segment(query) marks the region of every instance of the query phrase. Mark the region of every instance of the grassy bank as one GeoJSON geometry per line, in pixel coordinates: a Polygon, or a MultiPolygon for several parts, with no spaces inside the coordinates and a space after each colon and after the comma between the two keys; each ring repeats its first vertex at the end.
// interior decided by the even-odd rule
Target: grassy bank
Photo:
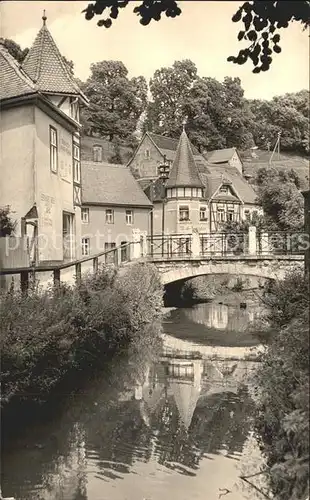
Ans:
{"type": "Polygon", "coordinates": [[[268,316],[269,329],[265,338],[266,348],[261,360],[260,368],[257,375],[257,384],[260,395],[260,400],[257,412],[256,425],[262,448],[266,456],[270,474],[270,487],[276,500],[305,500],[309,487],[309,335],[308,284],[305,278],[301,273],[296,271],[287,276],[285,280],[272,284],[265,294],[265,299],[270,309],[268,316]]]}
{"type": "Polygon", "coordinates": [[[31,290],[27,296],[17,292],[9,292],[0,296],[1,345],[1,381],[2,387],[1,402],[3,412],[24,402],[39,403],[47,401],[52,393],[64,383],[77,383],[79,379],[101,367],[106,359],[125,351],[138,351],[145,344],[155,344],[161,327],[162,289],[156,269],[152,266],[137,264],[127,269],[124,275],[120,276],[112,269],[104,268],[95,276],[84,278],[79,286],[69,287],[64,285],[45,291],[37,289],[31,290]]]}

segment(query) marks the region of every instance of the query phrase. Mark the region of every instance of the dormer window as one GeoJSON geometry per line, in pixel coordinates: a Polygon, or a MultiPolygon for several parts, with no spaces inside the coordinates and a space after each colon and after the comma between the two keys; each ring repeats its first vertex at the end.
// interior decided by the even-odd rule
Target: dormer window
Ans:
{"type": "Polygon", "coordinates": [[[220,193],[227,194],[228,194],[228,186],[226,185],[222,185],[220,188],[220,193]]]}
{"type": "Polygon", "coordinates": [[[93,161],[96,162],[102,162],[103,151],[102,150],[102,146],[98,145],[94,145],[93,148],[93,161]]]}

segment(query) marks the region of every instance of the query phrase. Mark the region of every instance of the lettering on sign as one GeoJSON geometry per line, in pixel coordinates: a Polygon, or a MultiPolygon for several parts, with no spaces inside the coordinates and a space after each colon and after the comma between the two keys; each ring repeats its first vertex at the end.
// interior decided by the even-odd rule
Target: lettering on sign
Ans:
{"type": "Polygon", "coordinates": [[[72,154],[72,147],[71,143],[66,140],[62,137],[61,136],[60,143],[60,150],[65,153],[71,156],[72,154]]]}
{"type": "Polygon", "coordinates": [[[59,170],[61,178],[70,181],[71,179],[72,173],[71,175],[72,169],[71,171],[72,165],[72,143],[64,138],[65,137],[61,137],[60,140],[60,153],[61,151],[60,159],[59,170]]]}
{"type": "Polygon", "coordinates": [[[46,194],[42,193],[41,194],[41,198],[42,218],[42,222],[44,226],[52,226],[53,224],[53,207],[55,204],[55,198],[46,194]]]}

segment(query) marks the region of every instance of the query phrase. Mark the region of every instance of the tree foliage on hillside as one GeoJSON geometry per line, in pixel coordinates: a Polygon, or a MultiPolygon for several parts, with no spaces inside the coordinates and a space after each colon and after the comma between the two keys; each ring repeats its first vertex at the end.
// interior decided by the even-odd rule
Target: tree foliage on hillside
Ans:
{"type": "Polygon", "coordinates": [[[239,78],[225,77],[223,84],[212,78],[200,77],[197,73],[197,68],[191,60],[175,61],[171,67],[162,68],[156,71],[150,82],[150,88],[152,99],[148,106],[146,125],[148,129],[156,133],[178,138],[181,132],[183,119],[187,119],[187,131],[191,140],[200,151],[235,146],[244,150],[254,144],[250,129],[253,118],[244,94],[239,78]]]}
{"type": "Polygon", "coordinates": [[[258,147],[266,148],[268,144],[273,146],[278,133],[281,132],[281,149],[288,151],[298,152],[302,154],[309,153],[309,91],[302,90],[296,93],[288,93],[282,96],[275,97],[269,101],[263,100],[249,100],[249,107],[255,118],[252,129],[254,140],[258,147]]]}
{"type": "Polygon", "coordinates": [[[148,107],[147,121],[149,130],[173,137],[178,137],[182,129],[182,122],[185,116],[184,111],[184,101],[188,98],[191,88],[197,77],[197,69],[195,64],[189,60],[175,61],[171,67],[166,67],[156,70],[149,84],[152,100],[148,107]]]}
{"type": "MultiPolygon", "coordinates": [[[[299,22],[305,27],[310,26],[310,1],[270,1],[254,0],[242,4],[232,18],[232,22],[243,22],[243,28],[238,34],[238,40],[248,42],[247,47],[240,50],[238,56],[229,56],[228,61],[241,65],[250,59],[254,67],[253,72],[267,71],[272,63],[272,54],[281,53],[279,29],[288,27],[291,22],[295,21],[299,22]]],[[[140,19],[140,23],[146,27],[152,20],[159,21],[163,14],[172,18],[179,16],[182,12],[180,7],[181,3],[174,0],[144,0],[139,3],[135,2],[133,11],[140,19]]],[[[88,4],[84,11],[86,20],[90,20],[95,16],[106,16],[97,21],[97,26],[111,27],[113,20],[117,19],[120,11],[129,4],[129,0],[97,0],[88,4]]]]}
{"type": "Polygon", "coordinates": [[[112,142],[115,137],[121,139],[125,139],[132,135],[136,128],[138,120],[146,106],[147,100],[147,85],[144,77],[140,76],[129,79],[127,69],[123,63],[119,61],[102,61],[91,65],[91,74],[83,87],[84,91],[90,102],[90,106],[84,109],[83,114],[84,128],[91,133],[96,133],[109,138],[112,142]]]}
{"type": "Polygon", "coordinates": [[[264,167],[257,172],[255,182],[258,187],[257,193],[258,197],[258,201],[262,206],[264,210],[264,218],[269,229],[288,231],[302,229],[304,224],[304,204],[303,197],[300,191],[301,185],[299,177],[293,170],[287,171],[269,166],[268,168],[264,167]]]}
{"type": "Polygon", "coordinates": [[[259,100],[247,100],[239,78],[225,77],[223,83],[213,78],[200,76],[194,63],[188,60],[174,62],[172,66],[156,70],[150,81],[150,88],[152,100],[148,103],[147,112],[147,117],[144,124],[145,129],[160,134],[178,138],[181,132],[183,119],[187,118],[187,132],[194,145],[201,151],[230,147],[236,147],[242,151],[255,145],[264,149],[273,149],[279,132],[281,132],[281,150],[297,152],[303,154],[309,152],[309,94],[307,90],[276,97],[269,101],[259,100]]]}

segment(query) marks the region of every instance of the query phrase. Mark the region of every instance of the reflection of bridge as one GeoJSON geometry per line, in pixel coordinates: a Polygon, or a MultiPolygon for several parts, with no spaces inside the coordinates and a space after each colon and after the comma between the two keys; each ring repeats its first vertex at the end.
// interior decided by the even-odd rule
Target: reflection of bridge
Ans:
{"type": "Polygon", "coordinates": [[[200,234],[194,231],[190,234],[176,234],[147,236],[134,229],[132,241],[104,252],[75,261],[56,264],[4,268],[0,271],[0,275],[20,275],[21,288],[26,289],[30,278],[34,276],[43,283],[52,280],[56,283],[60,281],[73,282],[80,279],[84,272],[97,272],[99,264],[112,264],[118,267],[127,265],[133,262],[147,262],[152,263],[159,269],[163,285],[201,275],[224,274],[243,276],[257,276],[263,278],[282,279],[287,272],[297,266],[301,268],[304,266],[304,254],[307,247],[307,235],[303,233],[256,233],[256,227],[250,227],[248,232],[232,234],[226,233],[216,233],[200,234]]]}

